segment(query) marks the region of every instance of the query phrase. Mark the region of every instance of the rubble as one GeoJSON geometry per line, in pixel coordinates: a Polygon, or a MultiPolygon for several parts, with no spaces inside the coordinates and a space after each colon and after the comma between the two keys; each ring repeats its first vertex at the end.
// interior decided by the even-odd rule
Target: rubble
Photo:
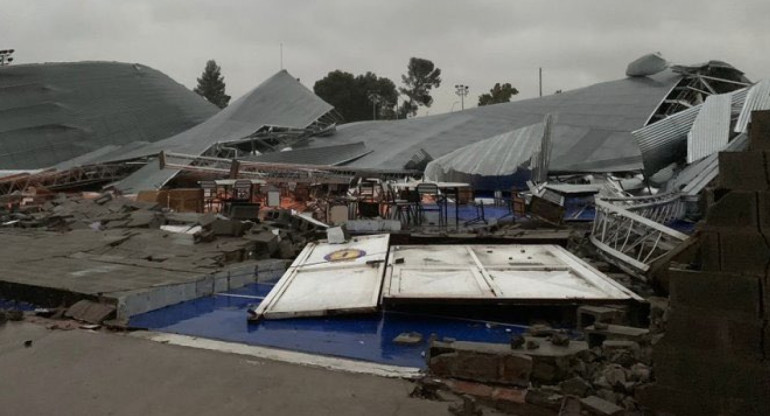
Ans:
{"type": "Polygon", "coordinates": [[[0,241],[6,248],[0,258],[12,271],[3,276],[5,294],[46,307],[69,306],[84,298],[91,299],[100,296],[98,303],[118,305],[116,312],[121,320],[133,314],[222,290],[248,283],[249,277],[228,277],[237,264],[251,264],[251,270],[242,271],[254,281],[257,271],[254,263],[271,258],[291,259],[310,239],[317,237],[317,226],[287,215],[292,220],[280,229],[269,223],[230,220],[220,215],[170,211],[153,202],[137,201],[106,193],[91,198],[60,194],[48,196],[45,202],[38,202],[24,207],[24,213],[0,209],[0,219],[21,218],[25,219],[0,229],[0,241]],[[225,286],[201,283],[220,279],[220,271],[225,286]],[[57,276],[49,276],[47,270],[58,270],[57,276]],[[25,290],[21,287],[39,287],[44,289],[25,290]],[[150,292],[158,292],[154,297],[141,294],[150,292]]]}
{"type": "Polygon", "coordinates": [[[20,321],[24,320],[25,316],[23,311],[18,309],[10,309],[5,312],[6,317],[7,316],[8,321],[20,321]]]}
{"type": "Polygon", "coordinates": [[[408,333],[402,333],[393,339],[393,343],[405,345],[416,345],[421,343],[423,339],[422,334],[415,332],[408,333]]]}
{"type": "Polygon", "coordinates": [[[599,397],[595,396],[591,396],[580,400],[581,404],[592,412],[597,415],[606,416],[613,416],[620,415],[624,409],[618,406],[599,397]]]}

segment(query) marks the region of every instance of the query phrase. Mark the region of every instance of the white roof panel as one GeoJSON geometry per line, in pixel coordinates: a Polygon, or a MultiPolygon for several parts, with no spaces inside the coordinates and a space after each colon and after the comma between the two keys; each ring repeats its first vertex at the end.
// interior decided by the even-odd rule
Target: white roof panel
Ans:
{"type": "Polygon", "coordinates": [[[255,311],[256,318],[276,319],[353,313],[374,312],[378,306],[381,286],[388,249],[389,235],[385,234],[352,238],[349,242],[341,244],[317,243],[309,243],[255,311]]]}

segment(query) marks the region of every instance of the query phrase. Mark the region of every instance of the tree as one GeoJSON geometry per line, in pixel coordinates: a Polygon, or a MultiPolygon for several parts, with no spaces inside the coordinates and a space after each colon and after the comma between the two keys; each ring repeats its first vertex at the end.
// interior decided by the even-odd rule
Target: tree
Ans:
{"type": "Polygon", "coordinates": [[[483,94],[479,96],[478,106],[482,106],[487,105],[501,103],[510,102],[512,96],[518,94],[519,92],[516,88],[512,87],[510,83],[506,83],[502,85],[500,83],[496,83],[489,93],[483,94]]]}
{"type": "Polygon", "coordinates": [[[340,70],[336,70],[328,73],[326,77],[316,82],[313,88],[315,94],[333,106],[344,118],[348,122],[376,119],[395,118],[395,106],[398,95],[395,84],[389,79],[384,77],[378,77],[375,73],[369,72],[357,76],[340,70]]]}
{"type": "Polygon", "coordinates": [[[214,60],[209,60],[206,65],[201,77],[197,79],[198,84],[194,91],[219,108],[223,108],[228,105],[231,97],[225,94],[225,87],[224,78],[221,74],[221,69],[214,60]]]}
{"type": "Polygon", "coordinates": [[[415,115],[419,106],[431,107],[433,100],[430,92],[432,88],[440,86],[441,81],[440,77],[441,73],[440,69],[435,67],[432,61],[420,58],[412,57],[409,62],[406,75],[402,75],[402,81],[404,86],[398,90],[408,97],[408,104],[404,106],[407,114],[415,115]]]}

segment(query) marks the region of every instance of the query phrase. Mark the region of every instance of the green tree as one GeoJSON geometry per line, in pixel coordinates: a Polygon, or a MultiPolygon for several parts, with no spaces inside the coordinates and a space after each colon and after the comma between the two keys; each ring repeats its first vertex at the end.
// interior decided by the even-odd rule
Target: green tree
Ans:
{"type": "Polygon", "coordinates": [[[439,88],[441,81],[441,70],[435,66],[432,61],[420,58],[412,57],[408,63],[407,74],[402,76],[402,82],[405,86],[398,90],[408,98],[408,102],[404,106],[404,112],[408,114],[415,115],[419,106],[431,107],[433,100],[430,92],[432,88],[439,88]]]}
{"type": "Polygon", "coordinates": [[[479,96],[478,106],[482,106],[487,105],[501,103],[510,102],[512,96],[517,94],[520,92],[509,83],[502,84],[496,83],[489,93],[486,93],[479,96]]]}
{"type": "Polygon", "coordinates": [[[371,72],[356,76],[350,73],[339,70],[336,70],[328,73],[326,77],[316,82],[313,88],[315,94],[333,106],[344,118],[348,122],[374,119],[395,118],[395,107],[398,95],[395,84],[389,79],[384,77],[378,77],[375,73],[371,72]]]}
{"type": "Polygon", "coordinates": [[[209,60],[206,65],[201,77],[197,79],[198,84],[194,91],[219,108],[223,108],[228,105],[231,97],[225,94],[225,87],[224,78],[221,74],[221,69],[214,60],[209,60]]]}

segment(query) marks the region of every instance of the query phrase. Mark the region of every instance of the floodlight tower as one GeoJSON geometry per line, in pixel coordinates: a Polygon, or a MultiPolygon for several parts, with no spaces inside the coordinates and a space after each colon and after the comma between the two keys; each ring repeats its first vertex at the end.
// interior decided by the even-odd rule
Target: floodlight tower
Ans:
{"type": "Polygon", "coordinates": [[[469,91],[469,87],[466,85],[460,84],[456,84],[455,87],[456,91],[455,92],[461,99],[461,110],[464,110],[464,97],[468,95],[469,91]]]}
{"type": "Polygon", "coordinates": [[[15,50],[13,49],[7,49],[3,50],[0,50],[0,66],[6,66],[10,64],[14,59],[11,55],[13,54],[15,50]]]}

